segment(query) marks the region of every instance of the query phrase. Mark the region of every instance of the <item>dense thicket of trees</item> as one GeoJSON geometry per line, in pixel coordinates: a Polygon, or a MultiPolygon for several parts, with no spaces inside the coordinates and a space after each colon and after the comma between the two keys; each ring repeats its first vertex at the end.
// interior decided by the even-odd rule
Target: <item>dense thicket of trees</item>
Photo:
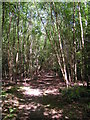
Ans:
{"type": "Polygon", "coordinates": [[[17,79],[24,78],[24,77],[33,78],[33,76],[37,76],[37,75],[41,69],[48,70],[53,70],[63,77],[63,79],[68,87],[69,86],[71,82],[75,82],[79,80],[83,81],[88,79],[90,75],[89,70],[90,64],[90,50],[90,40],[89,42],[90,34],[90,28],[89,30],[90,21],[89,12],[90,2],[85,2],[81,3],[77,2],[67,3],[60,2],[60,3],[55,2],[33,3],[22,3],[24,2],[18,3],[11,3],[3,2],[2,5],[2,71],[3,79],[8,78],[11,80],[15,80],[17,83],[17,79]]]}

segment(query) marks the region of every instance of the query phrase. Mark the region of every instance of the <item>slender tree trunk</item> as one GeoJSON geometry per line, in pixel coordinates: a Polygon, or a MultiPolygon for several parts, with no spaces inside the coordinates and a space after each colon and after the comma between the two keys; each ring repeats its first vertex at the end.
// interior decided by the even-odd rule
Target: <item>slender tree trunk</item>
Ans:
{"type": "MultiPolygon", "coordinates": [[[[25,64],[26,66],[25,55],[26,46],[25,43],[25,35],[24,33],[23,42],[23,77],[26,77],[26,71],[25,64]]],[[[26,24],[25,22],[25,26],[26,28],[26,24]]],[[[24,26],[23,25],[23,27],[24,27],[24,26]]]]}
{"type": "Polygon", "coordinates": [[[13,53],[12,51],[13,61],[13,77],[15,80],[15,68],[16,70],[15,65],[15,59],[14,61],[15,56],[14,58],[16,49],[15,47],[16,35],[16,23],[15,25],[16,21],[15,23],[15,18],[14,16],[13,27],[13,43],[12,47],[14,47],[12,49],[13,53]]]}
{"type": "MultiPolygon", "coordinates": [[[[55,48],[52,42],[51,38],[52,36],[50,36],[50,33],[49,34],[38,11],[38,8],[37,11],[41,21],[44,27],[45,30],[46,32],[46,34],[48,38],[55,53],[58,63],[62,72],[62,73],[64,80],[68,89],[68,86],[69,86],[69,82],[67,77],[67,71],[66,71],[65,59],[64,59],[64,55],[62,51],[62,45],[61,44],[60,34],[59,31],[58,31],[59,42],[60,42],[60,50],[62,55],[62,60],[59,53],[59,55],[57,50],[56,47],[55,48]],[[62,62],[61,61],[63,61],[63,65],[61,64],[62,62]]],[[[36,8],[37,8],[37,5],[36,8]]],[[[58,30],[58,29],[57,29],[58,30]]]]}
{"type": "Polygon", "coordinates": [[[67,75],[66,65],[65,60],[65,58],[62,45],[60,33],[59,28],[57,17],[57,11],[55,11],[55,5],[53,1],[54,9],[54,11],[56,19],[56,23],[58,35],[59,41],[60,52],[62,57],[63,69],[63,76],[66,82],[67,88],[69,84],[69,83],[67,75]]]}
{"type": "MultiPolygon", "coordinates": [[[[17,44],[17,48],[16,61],[16,78],[19,77],[18,76],[19,68],[18,70],[19,60],[19,21],[20,9],[20,3],[18,3],[17,8],[18,15],[17,22],[17,37],[18,41],[17,44]]],[[[16,80],[16,84],[17,83],[17,79],[16,80]]]]}
{"type": "Polygon", "coordinates": [[[10,17],[9,26],[9,30],[7,34],[8,44],[8,63],[9,73],[9,77],[12,81],[12,71],[11,66],[12,66],[10,58],[10,31],[12,19],[12,14],[10,17]]]}
{"type": "Polygon", "coordinates": [[[81,72],[82,82],[84,79],[84,37],[83,28],[81,16],[80,7],[80,2],[78,2],[78,6],[79,14],[79,18],[81,31],[81,47],[82,59],[82,63],[81,72]]]}
{"type": "Polygon", "coordinates": [[[3,35],[3,31],[4,27],[3,29],[4,25],[5,13],[5,4],[6,3],[2,2],[2,7],[3,11],[2,16],[2,33],[3,35]]]}
{"type": "Polygon", "coordinates": [[[73,2],[73,45],[74,49],[73,54],[73,71],[74,83],[77,79],[77,69],[76,56],[76,44],[75,31],[75,2],[73,2]]]}
{"type": "Polygon", "coordinates": [[[32,80],[33,75],[33,71],[32,60],[32,51],[33,43],[33,39],[31,39],[30,50],[30,76],[32,80]]]}

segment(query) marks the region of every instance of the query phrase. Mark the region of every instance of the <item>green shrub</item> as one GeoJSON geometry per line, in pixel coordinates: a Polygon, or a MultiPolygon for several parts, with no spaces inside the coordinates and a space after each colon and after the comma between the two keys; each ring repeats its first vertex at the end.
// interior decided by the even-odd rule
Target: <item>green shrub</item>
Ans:
{"type": "Polygon", "coordinates": [[[62,96],[67,99],[67,101],[79,100],[80,99],[85,98],[89,98],[90,96],[90,90],[86,89],[88,88],[75,86],[74,87],[67,89],[62,90],[62,96]]]}

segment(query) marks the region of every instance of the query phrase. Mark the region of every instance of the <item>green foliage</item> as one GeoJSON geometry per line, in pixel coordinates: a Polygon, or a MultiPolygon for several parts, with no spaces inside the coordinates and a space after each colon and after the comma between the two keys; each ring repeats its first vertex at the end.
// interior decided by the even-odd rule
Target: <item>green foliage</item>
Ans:
{"type": "Polygon", "coordinates": [[[65,98],[66,98],[67,101],[77,101],[81,99],[88,98],[90,98],[90,90],[86,89],[88,88],[82,87],[80,87],[76,86],[68,89],[64,89],[62,92],[62,96],[65,98]]]}
{"type": "Polygon", "coordinates": [[[16,86],[14,87],[13,87],[7,90],[6,93],[12,94],[16,92],[18,92],[16,91],[20,89],[20,88],[16,86]]]}
{"type": "MultiPolygon", "coordinates": [[[[4,115],[6,116],[2,119],[5,120],[13,120],[14,117],[16,117],[16,111],[17,109],[11,106],[9,106],[8,105],[8,103],[4,105],[6,105],[9,107],[8,108],[8,113],[4,115]]],[[[2,99],[7,99],[9,97],[6,97],[12,93],[12,90],[11,92],[9,91],[10,92],[2,90],[1,93],[2,99]]],[[[15,91],[14,88],[13,91],[15,91]]],[[[5,107],[5,106],[4,106],[4,107],[5,107]]]]}
{"type": "Polygon", "coordinates": [[[9,113],[11,113],[16,112],[16,108],[9,108],[9,113]]]}
{"type": "Polygon", "coordinates": [[[15,112],[16,114],[16,108],[9,108],[9,114],[6,115],[3,120],[9,120],[7,119],[13,120],[14,116],[15,118],[16,116],[15,112]]]}
{"type": "Polygon", "coordinates": [[[4,97],[5,97],[9,94],[8,93],[2,90],[1,92],[1,96],[4,97]]]}
{"type": "MultiPolygon", "coordinates": [[[[78,2],[75,2],[75,18],[73,16],[74,9],[73,2],[72,3],[62,2],[59,3],[55,2],[54,4],[49,2],[43,3],[38,3],[34,4],[33,2],[27,3],[11,3],[5,2],[2,11],[2,16],[3,36],[2,41],[3,39],[2,56],[2,76],[6,78],[11,77],[23,76],[27,77],[33,76],[32,74],[41,67],[44,66],[44,68],[51,69],[58,72],[61,78],[62,76],[61,69],[64,65],[63,66],[62,55],[65,59],[66,69],[71,69],[66,71],[68,75],[68,71],[71,73],[72,66],[72,61],[76,62],[77,68],[77,76],[79,76],[83,73],[81,73],[83,64],[82,59],[81,44],[82,44],[80,35],[81,31],[79,19],[78,2]],[[61,40],[62,48],[60,48],[59,44],[59,38],[58,31],[60,32],[60,36],[61,40]],[[74,33],[73,30],[73,26],[74,18],[75,20],[75,38],[73,37],[74,33]],[[76,52],[75,50],[74,52],[74,47],[73,42],[76,42],[76,52]],[[56,54],[60,57],[60,61],[56,59],[55,53],[56,54]],[[75,61],[74,58],[73,53],[75,52],[75,61]],[[64,49],[62,53],[60,49],[64,49]],[[17,51],[18,53],[18,58],[17,55],[17,51]],[[58,63],[60,62],[61,66],[58,63]],[[56,17],[57,15],[57,19],[56,21],[56,17]],[[17,62],[16,60],[17,57],[17,62]]],[[[81,11],[80,9],[82,19],[82,23],[84,36],[84,39],[89,38],[89,19],[88,15],[89,4],[87,3],[80,3],[81,11]],[[84,23],[87,22],[87,25],[84,23]]],[[[87,63],[87,66],[89,66],[89,63],[87,63]]],[[[89,56],[89,54],[86,55],[89,56]]],[[[86,45],[85,48],[87,47],[86,45]]]]}
{"type": "Polygon", "coordinates": [[[78,51],[76,54],[77,59],[80,60],[82,56],[81,55],[81,51],[78,51]]]}
{"type": "Polygon", "coordinates": [[[90,101],[87,106],[87,109],[90,109],[90,101]]]}

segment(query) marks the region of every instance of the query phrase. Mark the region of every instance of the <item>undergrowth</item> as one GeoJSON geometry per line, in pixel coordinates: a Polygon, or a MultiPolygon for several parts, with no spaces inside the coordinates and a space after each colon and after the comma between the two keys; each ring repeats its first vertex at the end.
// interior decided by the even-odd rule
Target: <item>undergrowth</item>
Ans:
{"type": "Polygon", "coordinates": [[[78,87],[79,86],[73,86],[75,87],[70,87],[72,88],[62,90],[62,94],[63,98],[67,98],[65,99],[70,102],[71,101],[77,101],[83,99],[81,100],[85,99],[88,99],[89,101],[90,97],[90,89],[86,89],[88,88],[82,86],[78,87]]]}

